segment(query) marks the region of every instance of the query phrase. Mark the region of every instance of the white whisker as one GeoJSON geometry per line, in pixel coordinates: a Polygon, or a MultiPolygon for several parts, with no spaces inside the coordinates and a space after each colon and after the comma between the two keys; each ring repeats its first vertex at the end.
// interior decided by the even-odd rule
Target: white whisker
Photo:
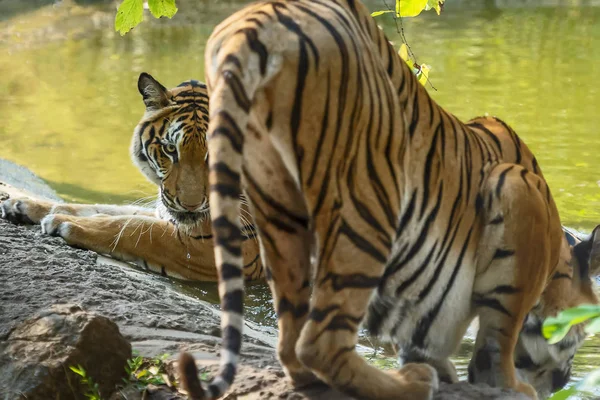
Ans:
{"type": "Polygon", "coordinates": [[[125,230],[134,217],[132,215],[132,217],[128,219],[120,230],[118,234],[116,235],[114,240],[113,241],[110,246],[112,246],[112,251],[110,252],[114,252],[125,230]]]}

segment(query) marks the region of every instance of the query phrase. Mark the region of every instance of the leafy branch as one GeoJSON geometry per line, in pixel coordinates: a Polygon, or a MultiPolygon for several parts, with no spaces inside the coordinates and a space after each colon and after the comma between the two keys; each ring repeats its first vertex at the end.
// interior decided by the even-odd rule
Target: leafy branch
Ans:
{"type": "Polygon", "coordinates": [[[425,10],[435,10],[438,15],[440,14],[445,0],[395,0],[395,8],[393,9],[383,0],[388,10],[381,10],[372,12],[370,16],[375,17],[385,14],[392,13],[398,34],[400,35],[402,42],[399,52],[400,57],[404,60],[415,74],[422,85],[429,83],[432,88],[436,90],[427,77],[431,66],[424,64],[418,64],[416,57],[408,45],[402,24],[402,18],[407,17],[413,17],[418,15],[425,10]],[[400,26],[398,23],[400,20],[400,26]]]}
{"type": "MultiPolygon", "coordinates": [[[[142,22],[143,16],[144,0],[123,0],[123,2],[119,5],[115,19],[115,30],[119,32],[123,36],[137,25],[142,22]]],[[[148,0],[147,3],[149,9],[152,15],[156,18],[166,17],[171,18],[176,14],[178,10],[175,3],[175,0],[148,0]]]]}

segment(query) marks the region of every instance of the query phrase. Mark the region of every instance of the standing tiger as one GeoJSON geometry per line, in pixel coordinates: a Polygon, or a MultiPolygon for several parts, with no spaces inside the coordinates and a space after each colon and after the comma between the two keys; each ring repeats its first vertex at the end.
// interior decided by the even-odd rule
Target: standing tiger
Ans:
{"type": "MultiPolygon", "coordinates": [[[[217,281],[208,207],[208,178],[206,136],[208,125],[208,97],[205,84],[194,80],[186,81],[169,91],[149,74],[141,73],[138,82],[138,89],[143,98],[146,108],[144,115],[134,130],[130,152],[134,162],[147,178],[160,189],[155,209],[135,206],[64,204],[25,198],[8,199],[0,205],[0,216],[16,222],[41,224],[44,233],[63,237],[68,244],[102,253],[126,261],[132,261],[145,268],[164,275],[194,281],[217,281]]],[[[252,225],[247,221],[243,245],[244,277],[248,280],[263,279],[264,274],[252,225]]]]}
{"type": "MultiPolygon", "coordinates": [[[[515,374],[515,350],[521,329],[540,327],[536,316],[557,311],[544,294],[559,292],[569,296],[563,303],[597,301],[594,294],[579,296],[578,288],[591,284],[586,267],[558,263],[565,243],[556,206],[534,156],[511,128],[496,118],[480,118],[464,124],[436,104],[396,53],[363,4],[354,0],[301,0],[264,2],[249,5],[221,23],[208,40],[205,56],[206,79],[211,101],[208,135],[210,206],[221,301],[223,342],[220,373],[203,389],[191,355],[184,353],[180,358],[182,381],[193,399],[221,397],[234,380],[242,338],[243,262],[240,199],[243,188],[256,224],[266,276],[274,297],[279,327],[278,359],[296,386],[322,381],[354,397],[369,399],[431,399],[439,378],[452,381],[457,377],[449,359],[475,315],[479,317],[479,328],[469,375],[470,380],[513,389],[538,398],[526,374],[515,374]],[[399,371],[385,372],[371,366],[355,351],[358,327],[363,321],[373,334],[386,337],[399,346],[404,365],[399,371]]],[[[525,367],[536,369],[535,359],[525,367]]],[[[581,343],[579,335],[568,340],[581,343]]]]}

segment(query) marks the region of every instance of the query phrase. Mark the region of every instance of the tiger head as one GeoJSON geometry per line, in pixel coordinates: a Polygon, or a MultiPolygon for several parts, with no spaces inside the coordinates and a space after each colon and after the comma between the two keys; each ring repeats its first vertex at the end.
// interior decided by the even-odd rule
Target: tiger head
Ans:
{"type": "Polygon", "coordinates": [[[133,161],[147,178],[159,187],[159,201],[157,201],[157,213],[159,218],[170,220],[185,229],[190,230],[207,217],[209,209],[208,196],[208,153],[206,139],[206,133],[208,126],[208,95],[206,87],[203,83],[193,80],[184,82],[172,89],[168,90],[150,75],[143,72],[139,77],[138,88],[146,107],[144,115],[134,130],[130,151],[133,161]]]}
{"type": "Polygon", "coordinates": [[[559,311],[582,304],[595,304],[599,302],[596,294],[594,281],[600,273],[600,225],[587,237],[581,238],[566,229],[558,266],[539,302],[526,318],[515,351],[515,364],[518,376],[535,387],[540,398],[546,398],[552,393],[562,388],[569,382],[575,353],[581,346],[586,336],[583,325],[577,325],[571,328],[568,334],[558,343],[550,345],[542,335],[542,325],[545,318],[556,315],[559,311]]]}

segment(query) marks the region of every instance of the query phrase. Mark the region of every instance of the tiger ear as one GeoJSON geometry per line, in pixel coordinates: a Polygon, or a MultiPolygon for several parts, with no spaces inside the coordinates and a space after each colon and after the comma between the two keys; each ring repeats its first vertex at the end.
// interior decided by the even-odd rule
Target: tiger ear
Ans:
{"type": "Polygon", "coordinates": [[[600,225],[598,225],[591,234],[573,247],[573,254],[577,259],[582,277],[586,276],[593,277],[600,275],[600,225]]]}
{"type": "Polygon", "coordinates": [[[140,74],[138,81],[138,89],[143,98],[147,110],[156,110],[165,107],[169,105],[168,90],[149,74],[144,72],[140,74]]]}

